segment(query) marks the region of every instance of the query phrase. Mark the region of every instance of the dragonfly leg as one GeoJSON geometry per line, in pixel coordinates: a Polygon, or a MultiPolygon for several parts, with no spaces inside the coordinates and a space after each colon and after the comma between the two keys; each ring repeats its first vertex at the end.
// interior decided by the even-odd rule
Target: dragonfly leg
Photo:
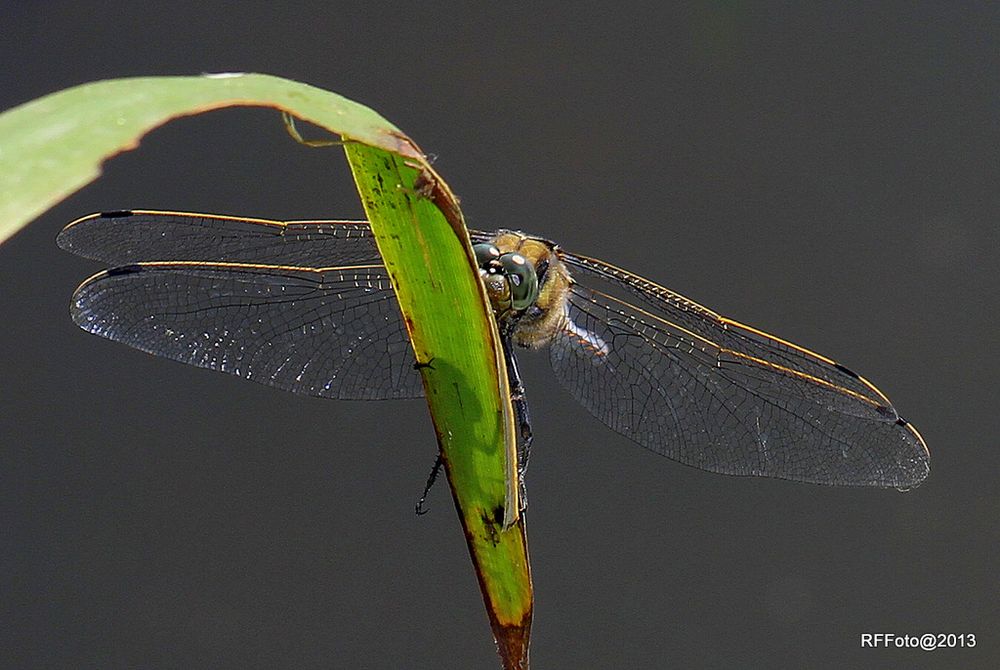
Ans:
{"type": "Polygon", "coordinates": [[[525,397],[523,393],[511,397],[514,410],[516,423],[518,427],[518,464],[517,471],[521,512],[527,508],[527,499],[526,488],[524,480],[529,458],[532,435],[528,406],[525,397]]]}
{"type": "Polygon", "coordinates": [[[442,458],[439,452],[436,458],[435,462],[429,475],[423,492],[419,500],[415,506],[415,511],[417,515],[423,515],[428,511],[424,506],[429,493],[433,486],[443,464],[442,458]]]}
{"type": "Polygon", "coordinates": [[[528,406],[526,399],[525,391],[513,353],[510,338],[505,338],[504,347],[505,359],[511,396],[510,397],[514,412],[518,439],[517,460],[517,470],[520,504],[521,511],[527,508],[527,498],[524,478],[529,458],[531,442],[533,437],[528,406]]]}

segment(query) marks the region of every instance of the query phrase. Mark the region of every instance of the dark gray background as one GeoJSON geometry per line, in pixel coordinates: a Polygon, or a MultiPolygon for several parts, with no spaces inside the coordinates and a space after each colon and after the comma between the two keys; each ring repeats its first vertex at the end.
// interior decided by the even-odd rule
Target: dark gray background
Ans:
{"type": "MultiPolygon", "coordinates": [[[[931,477],[914,492],[837,489],[706,474],[651,455],[601,426],[555,384],[543,355],[521,356],[535,420],[529,534],[536,593],[532,656],[536,668],[625,667],[995,667],[1000,657],[997,563],[1000,459],[995,314],[998,304],[998,10],[995,2],[941,10],[932,3],[885,8],[707,3],[670,10],[626,2],[591,11],[572,4],[520,10],[435,4],[200,2],[177,3],[9,3],[0,22],[0,101],[5,108],[73,84],[112,76],[240,70],[276,73],[337,91],[378,109],[434,154],[475,227],[521,227],[649,276],[714,308],[835,357],[878,383],[925,436],[933,455],[931,477]],[[976,633],[975,650],[860,650],[860,632],[976,633]]],[[[52,240],[62,224],[91,211],[135,206],[282,217],[360,216],[360,206],[338,150],[309,151],[289,141],[275,112],[230,110],[172,124],[147,136],[139,150],[110,161],[102,179],[55,208],[0,250],[1,378],[0,429],[0,664],[4,667],[337,667],[490,668],[496,663],[480,595],[446,486],[435,488],[427,517],[412,514],[436,447],[423,401],[364,404],[299,398],[233,378],[150,357],[76,330],[66,314],[72,289],[98,266],[60,252],[52,240]]]]}

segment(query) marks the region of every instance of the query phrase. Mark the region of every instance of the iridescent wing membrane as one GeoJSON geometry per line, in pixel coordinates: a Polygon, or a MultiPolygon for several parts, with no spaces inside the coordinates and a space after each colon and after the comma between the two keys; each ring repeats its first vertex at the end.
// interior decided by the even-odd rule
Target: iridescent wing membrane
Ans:
{"type": "MultiPolygon", "coordinates": [[[[85,329],[148,352],[305,394],[345,399],[414,398],[423,393],[396,301],[366,222],[299,221],[283,222],[190,214],[135,211],[90,216],[69,225],[58,238],[62,248],[118,267],[91,277],[74,294],[72,318],[85,329]]],[[[576,280],[570,290],[566,327],[551,342],[550,359],[556,375],[582,405],[613,430],[662,455],[713,472],[783,478],[816,483],[904,487],[917,485],[928,473],[928,454],[921,439],[874,386],[835,362],[726,318],[642,278],[596,260],[556,250],[576,280]]],[[[472,231],[474,241],[487,241],[491,234],[472,231]]]]}
{"type": "Polygon", "coordinates": [[[70,224],[59,234],[58,245],[69,251],[116,267],[87,279],[72,296],[72,319],[85,330],[173,360],[228,373],[301,394],[342,399],[420,398],[422,386],[392,287],[366,223],[322,221],[281,222],[179,213],[135,211],[92,215],[70,224]]]}
{"type": "Polygon", "coordinates": [[[612,429],[658,453],[704,470],[737,475],[755,475],[826,484],[913,487],[928,474],[929,454],[918,432],[900,417],[884,395],[863,378],[831,360],[727,318],[636,275],[589,257],[560,253],[576,280],[569,299],[569,320],[575,325],[553,340],[549,358],[557,376],[581,404],[612,429]]]}

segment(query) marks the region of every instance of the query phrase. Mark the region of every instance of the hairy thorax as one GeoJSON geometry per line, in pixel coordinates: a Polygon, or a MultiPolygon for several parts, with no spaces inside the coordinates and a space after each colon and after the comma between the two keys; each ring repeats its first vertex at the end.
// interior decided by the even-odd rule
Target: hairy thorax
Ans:
{"type": "Polygon", "coordinates": [[[554,244],[540,238],[532,237],[520,232],[502,230],[490,241],[503,253],[518,253],[535,269],[540,281],[538,296],[532,305],[519,314],[503,314],[494,301],[494,308],[501,323],[506,318],[515,319],[512,336],[515,343],[523,347],[538,348],[547,345],[555,334],[566,328],[568,294],[572,280],[566,267],[559,258],[554,244]]]}

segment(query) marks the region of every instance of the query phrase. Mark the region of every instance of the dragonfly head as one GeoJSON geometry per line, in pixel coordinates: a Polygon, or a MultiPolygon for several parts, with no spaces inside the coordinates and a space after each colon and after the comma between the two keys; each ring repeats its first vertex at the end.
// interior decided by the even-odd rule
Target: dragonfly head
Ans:
{"type": "Polygon", "coordinates": [[[487,243],[481,243],[474,246],[478,266],[492,306],[497,318],[502,320],[522,312],[532,306],[538,298],[539,284],[535,268],[522,254],[515,252],[502,253],[497,246],[487,243]]]}

